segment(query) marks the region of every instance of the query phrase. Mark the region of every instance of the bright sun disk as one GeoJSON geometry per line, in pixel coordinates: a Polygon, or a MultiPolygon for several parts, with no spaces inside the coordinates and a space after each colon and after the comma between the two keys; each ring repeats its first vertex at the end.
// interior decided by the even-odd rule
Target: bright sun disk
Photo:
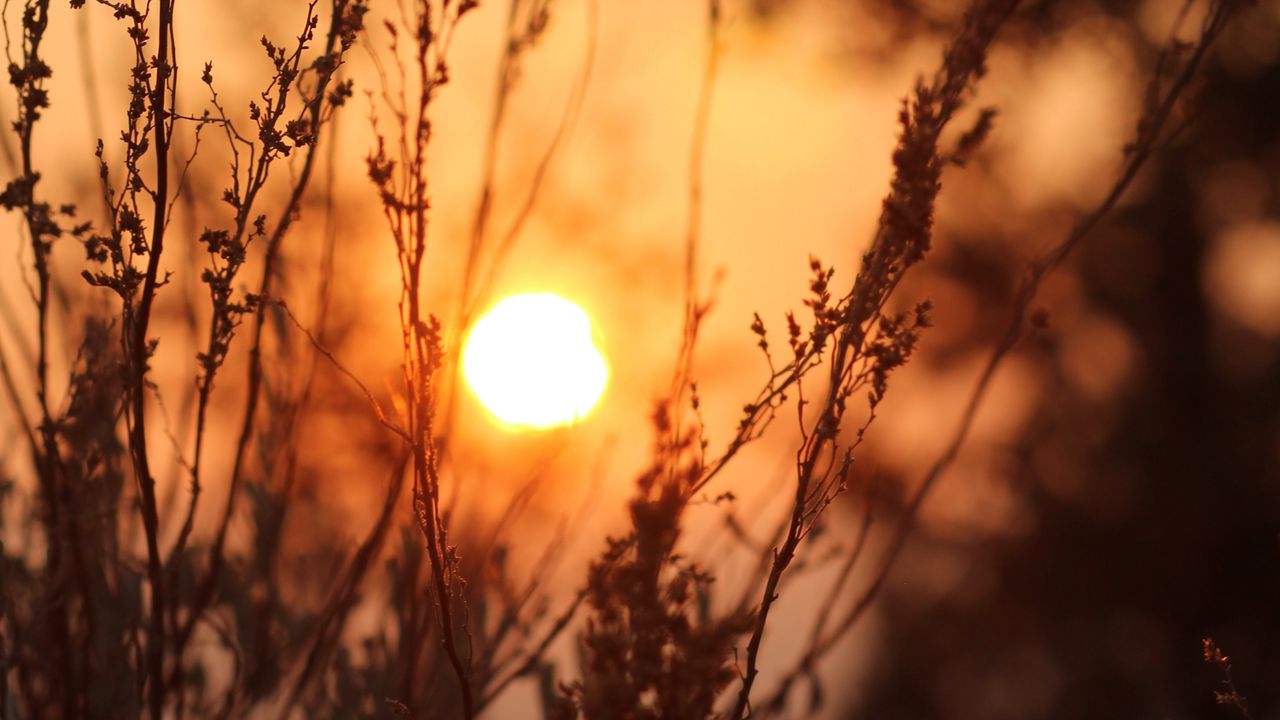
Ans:
{"type": "Polygon", "coordinates": [[[506,297],[476,322],[466,341],[462,357],[462,370],[469,386],[481,402],[497,419],[514,428],[543,429],[571,423],[585,416],[597,402],[606,384],[608,370],[603,356],[594,343],[590,318],[576,304],[551,293],[531,293],[506,297]]]}

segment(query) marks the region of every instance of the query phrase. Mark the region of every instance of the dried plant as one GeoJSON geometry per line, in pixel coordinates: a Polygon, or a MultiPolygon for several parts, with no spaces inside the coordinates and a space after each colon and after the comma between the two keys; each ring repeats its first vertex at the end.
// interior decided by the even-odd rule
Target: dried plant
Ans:
{"type": "Polygon", "coordinates": [[[1222,673],[1221,690],[1214,691],[1217,704],[1230,707],[1243,718],[1250,719],[1254,717],[1248,708],[1247,700],[1239,691],[1235,685],[1230,658],[1224,654],[1211,638],[1204,638],[1202,651],[1204,662],[1217,668],[1222,673]]]}
{"type": "MultiPolygon", "coordinates": [[[[574,528],[555,533],[523,582],[507,567],[508,533],[542,479],[537,472],[492,526],[459,528],[446,468],[466,468],[450,448],[460,338],[489,292],[539,196],[545,174],[581,105],[593,65],[595,10],[589,2],[588,50],[569,100],[504,233],[491,232],[499,142],[523,61],[544,40],[558,6],[548,0],[511,0],[485,144],[480,188],[453,317],[425,303],[435,242],[431,227],[432,162],[435,101],[448,88],[454,37],[478,5],[474,0],[400,0],[384,23],[366,32],[366,0],[309,0],[291,41],[260,40],[271,70],[252,101],[227,100],[209,60],[195,74],[176,64],[175,0],[70,2],[73,11],[107,13],[121,24],[133,56],[119,138],[95,146],[101,208],[93,212],[48,199],[32,146],[51,103],[45,41],[51,18],[49,0],[24,0],[19,28],[6,27],[17,153],[0,205],[19,216],[32,272],[33,347],[0,347],[0,375],[36,483],[30,507],[0,506],[22,518],[23,547],[4,547],[0,573],[0,717],[370,716],[477,717],[519,680],[537,679],[545,717],[741,719],[785,713],[798,683],[810,683],[809,715],[823,702],[815,668],[865,613],[883,586],[929,493],[954,461],[997,369],[1022,336],[1040,285],[1112,210],[1168,133],[1175,107],[1240,1],[1212,0],[1195,43],[1174,44],[1160,57],[1136,131],[1111,190],[1062,240],[1032,261],[1012,303],[1010,318],[943,453],[913,492],[861,592],[849,588],[873,524],[869,498],[833,553],[814,541],[830,527],[829,508],[850,487],[856,456],[899,369],[910,360],[930,321],[931,302],[897,298],[904,277],[930,254],[944,168],[966,165],[994,128],[995,109],[978,108],[967,130],[953,131],[984,74],[989,50],[1020,5],[1019,0],[974,0],[931,74],[919,80],[901,107],[892,176],[875,233],[851,282],[814,257],[802,317],[788,311],[782,340],[755,314],[749,328],[770,370],[723,446],[713,449],[703,419],[694,358],[701,324],[712,303],[699,289],[702,163],[720,55],[721,3],[706,3],[706,53],[689,160],[689,217],[684,239],[683,325],[669,391],[654,405],[652,450],[625,509],[626,529],[608,541],[572,594],[548,586],[574,528]],[[316,192],[333,208],[334,124],[357,90],[343,68],[357,43],[366,43],[378,73],[367,84],[376,143],[364,160],[399,266],[400,379],[384,398],[340,362],[327,312],[334,255],[328,242],[313,322],[300,321],[285,298],[286,244],[316,192]],[[312,411],[316,367],[331,364],[357,392],[341,412],[370,419],[370,475],[386,483],[371,526],[356,543],[317,537],[302,552],[287,550],[287,521],[300,505],[303,446],[296,426],[312,411]],[[780,525],[760,542],[729,513],[725,529],[749,545],[759,559],[742,588],[719,589],[714,565],[687,548],[688,511],[697,502],[732,507],[729,471],[783,412],[796,412],[796,439],[780,525]],[[201,335],[192,357],[190,434],[173,435],[152,366],[159,346],[157,302],[173,283],[207,292],[208,309],[188,316],[201,335]],[[760,668],[778,599],[799,570],[828,561],[837,567],[791,671],[765,679],[760,668]],[[233,439],[225,505],[212,513],[207,536],[198,530],[211,480],[208,444],[218,428],[233,439]],[[188,494],[168,512],[158,489],[157,435],[169,434],[188,494]],[[246,344],[241,412],[228,424],[212,408],[237,346],[246,344]],[[195,200],[212,136],[228,164],[213,212],[195,200]],[[54,315],[63,311],[78,324],[66,333],[75,356],[52,364],[54,315]],[[55,268],[54,244],[70,236],[84,248],[84,266],[55,268]],[[580,663],[571,672],[553,660],[553,644],[576,637],[580,663]],[[80,276],[98,308],[75,308],[63,281],[80,276]],[[364,605],[380,619],[375,629],[355,637],[350,620],[364,605]],[[272,382],[275,359],[288,369],[308,363],[301,382],[272,382]],[[178,83],[203,84],[204,109],[190,111],[178,83]],[[192,248],[193,276],[165,270],[174,254],[192,248]],[[244,548],[231,539],[237,514],[248,518],[244,548]],[[331,174],[323,191],[312,186],[321,166],[331,174]],[[53,380],[50,367],[64,364],[69,377],[53,380]]],[[[1219,701],[1250,717],[1226,657],[1207,639],[1203,656],[1226,675],[1219,701]]],[[[0,503],[9,504],[12,484],[0,477],[0,503]]]]}

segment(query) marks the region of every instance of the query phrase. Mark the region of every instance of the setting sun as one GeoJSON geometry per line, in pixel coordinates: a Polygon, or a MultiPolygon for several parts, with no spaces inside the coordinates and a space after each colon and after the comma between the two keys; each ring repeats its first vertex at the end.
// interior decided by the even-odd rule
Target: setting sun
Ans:
{"type": "Polygon", "coordinates": [[[466,342],[462,358],[462,369],[468,384],[484,406],[500,421],[516,428],[543,429],[571,423],[585,416],[597,402],[605,386],[608,370],[603,356],[594,343],[590,318],[577,304],[550,293],[531,293],[511,296],[503,300],[477,321],[466,342]]]}

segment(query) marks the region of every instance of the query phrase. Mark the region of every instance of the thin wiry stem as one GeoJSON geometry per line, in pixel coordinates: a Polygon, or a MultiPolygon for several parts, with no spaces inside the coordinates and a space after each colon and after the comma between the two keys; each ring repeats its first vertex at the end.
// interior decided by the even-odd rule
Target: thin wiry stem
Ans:
{"type": "Polygon", "coordinates": [[[498,276],[505,265],[504,261],[510,254],[528,221],[545,185],[545,180],[552,163],[573,127],[580,112],[594,71],[599,31],[598,0],[586,0],[585,43],[584,55],[577,78],[553,135],[540,157],[515,216],[495,247],[483,280],[476,285],[476,291],[469,301],[468,317],[473,317],[495,285],[498,276]]]}
{"type": "MultiPolygon", "coordinates": [[[[447,529],[441,513],[440,454],[435,426],[438,377],[445,356],[440,321],[422,307],[423,273],[428,245],[428,193],[427,150],[433,130],[428,112],[431,101],[449,78],[446,60],[459,19],[477,5],[473,2],[443,3],[438,8],[428,0],[417,0],[411,13],[402,5],[401,24],[387,23],[400,80],[398,92],[393,90],[385,72],[381,72],[384,99],[396,122],[398,133],[398,154],[395,160],[388,156],[386,139],[378,133],[376,150],[367,158],[369,176],[378,191],[395,247],[401,275],[399,310],[400,315],[403,383],[406,392],[405,439],[413,459],[413,509],[428,557],[428,585],[445,656],[458,684],[464,719],[474,716],[475,693],[470,676],[470,635],[467,604],[456,549],[448,544],[447,529]],[[399,38],[402,32],[414,39],[411,48],[416,93],[410,105],[407,63],[399,54],[399,38]],[[459,632],[468,642],[465,661],[459,643],[459,632]]],[[[405,697],[411,702],[417,651],[408,652],[405,673],[405,697]]]]}
{"type": "MultiPolygon", "coordinates": [[[[196,591],[191,611],[178,636],[176,652],[179,657],[190,637],[200,616],[212,600],[224,561],[225,542],[243,478],[245,460],[255,424],[263,379],[262,356],[262,337],[268,303],[262,301],[272,297],[278,262],[284,241],[298,216],[298,212],[313,173],[318,143],[313,141],[308,147],[300,170],[272,232],[267,238],[262,271],[257,288],[258,304],[254,315],[252,337],[246,374],[246,399],[233,459],[227,499],[210,552],[210,569],[196,591]]],[[[330,26],[326,34],[324,54],[332,56],[340,45],[345,54],[348,41],[343,33],[356,31],[349,11],[359,12],[359,7],[346,0],[333,0],[330,26]]],[[[311,102],[304,107],[303,113],[317,133],[322,131],[327,90],[334,73],[320,74],[320,81],[311,102]]]]}
{"type": "MultiPolygon", "coordinates": [[[[192,454],[192,493],[187,513],[172,555],[177,556],[184,550],[191,531],[201,490],[201,473],[207,414],[217,372],[229,347],[231,336],[239,322],[239,314],[230,308],[229,288],[242,261],[234,257],[219,268],[218,254],[211,243],[210,254],[215,274],[208,278],[217,278],[221,273],[226,295],[221,294],[210,279],[213,309],[197,382],[196,425],[194,447],[192,454]]],[[[249,174],[242,182],[238,165],[234,165],[230,193],[236,204],[234,228],[221,243],[246,249],[258,230],[249,230],[256,199],[266,185],[273,162],[281,157],[281,151],[265,144],[250,165],[249,174]]],[[[293,83],[284,81],[278,74],[262,94],[268,107],[260,127],[275,128],[284,117],[293,83]],[[269,93],[272,86],[277,90],[272,100],[269,93]]],[[[288,60],[286,72],[296,77],[313,27],[317,0],[311,0],[297,44],[288,60]]],[[[326,77],[313,106],[307,109],[318,123],[326,77]]],[[[224,126],[229,134],[235,133],[234,127],[222,112],[224,126]]],[[[198,150],[201,125],[197,126],[196,143],[192,158],[198,150]]],[[[234,138],[229,138],[233,157],[237,157],[234,138]]],[[[308,161],[315,154],[316,142],[308,150],[308,161]]],[[[331,50],[334,40],[331,31],[326,52],[331,50]]],[[[340,18],[334,17],[333,27],[337,27],[340,18]]],[[[213,92],[213,103],[217,104],[217,94],[213,92]]],[[[211,78],[206,81],[212,91],[211,78]]]]}
{"type": "MultiPolygon", "coordinates": [[[[511,0],[504,35],[504,43],[495,80],[493,105],[483,151],[481,188],[471,228],[453,333],[446,353],[456,360],[447,367],[448,390],[446,394],[439,443],[443,461],[447,459],[456,418],[460,367],[458,362],[464,334],[492,290],[497,278],[529,219],[544,186],[547,173],[581,108],[594,66],[598,31],[597,0],[587,0],[586,49],[580,72],[550,142],[544,149],[513,220],[492,251],[485,272],[481,273],[497,189],[496,174],[499,159],[498,151],[509,103],[519,78],[523,56],[540,40],[549,22],[552,0],[511,0]]],[[[461,485],[451,495],[447,512],[451,512],[461,498],[461,485]]]]}
{"type": "Polygon", "coordinates": [[[698,92],[688,164],[688,202],[684,240],[684,258],[683,307],[681,339],[669,395],[677,412],[670,432],[673,440],[683,433],[681,405],[694,373],[694,353],[702,317],[706,310],[705,303],[700,299],[698,290],[699,254],[703,212],[704,161],[711,108],[719,65],[720,45],[721,6],[719,0],[709,0],[707,4],[706,46],[702,77],[698,92]]]}
{"type": "Polygon", "coordinates": [[[408,441],[410,437],[408,431],[396,424],[386,415],[368,387],[353,373],[327,348],[321,343],[311,331],[301,324],[284,301],[273,301],[273,304],[281,308],[287,318],[294,327],[304,334],[314,349],[328,360],[332,366],[357,386],[368,403],[375,413],[380,424],[402,439],[408,441]]]}
{"type": "Polygon", "coordinates": [[[159,267],[167,224],[169,127],[168,120],[172,68],[169,63],[173,25],[173,0],[160,0],[155,80],[152,89],[150,108],[155,166],[154,210],[146,271],[141,294],[132,325],[125,330],[131,334],[131,418],[130,447],[141,500],[141,510],[146,539],[148,576],[151,588],[150,623],[147,640],[149,707],[152,720],[162,720],[166,684],[164,678],[166,591],[158,542],[159,531],[154,478],[150,469],[146,433],[146,417],[147,371],[151,352],[148,334],[151,311],[157,289],[161,282],[159,267]]]}
{"type": "MultiPolygon", "coordinates": [[[[979,0],[969,7],[960,30],[944,51],[943,60],[930,83],[919,82],[912,103],[901,111],[902,135],[894,156],[895,172],[875,238],[843,308],[830,317],[838,318],[830,333],[837,338],[830,355],[828,387],[818,417],[809,430],[801,423],[803,441],[797,453],[797,476],[791,516],[783,541],[774,551],[772,565],[763,590],[748,643],[742,684],[731,717],[742,719],[750,712],[750,693],[759,672],[758,662],[768,617],[777,598],[781,579],[820,514],[843,488],[852,460],[852,450],[860,443],[883,394],[888,370],[905,361],[915,342],[915,332],[927,325],[924,309],[917,309],[917,320],[911,329],[884,314],[884,306],[904,275],[930,249],[933,209],[940,187],[939,176],[943,162],[938,139],[964,101],[973,83],[984,74],[987,49],[1018,4],[1018,0],[979,0]],[[836,445],[850,395],[870,382],[870,415],[843,451],[836,445]]],[[[825,282],[816,286],[825,292],[825,282]]]]}
{"type": "Polygon", "coordinates": [[[810,669],[821,657],[825,656],[867,611],[883,587],[910,534],[922,505],[940,478],[953,464],[971,429],[978,410],[1000,365],[1023,335],[1032,304],[1042,283],[1114,208],[1157,147],[1180,96],[1194,77],[1209,48],[1240,5],[1232,0],[1221,0],[1212,6],[1191,54],[1167,88],[1148,107],[1139,120],[1134,139],[1126,148],[1124,161],[1116,179],[1107,194],[1092,210],[1078,220],[1066,237],[1040,255],[1030,263],[1012,303],[1009,321],[977,379],[949,441],[917,487],[905,507],[873,579],[854,603],[829,630],[813,641],[793,671],[781,682],[779,691],[766,703],[767,707],[781,706],[797,675],[810,669]]]}
{"type": "Polygon", "coordinates": [[[406,452],[394,466],[382,507],[369,533],[358,547],[318,623],[312,632],[313,640],[302,667],[281,710],[280,719],[284,720],[291,712],[328,655],[356,599],[356,592],[380,549],[392,524],[392,514],[401,493],[409,456],[406,452]]]}

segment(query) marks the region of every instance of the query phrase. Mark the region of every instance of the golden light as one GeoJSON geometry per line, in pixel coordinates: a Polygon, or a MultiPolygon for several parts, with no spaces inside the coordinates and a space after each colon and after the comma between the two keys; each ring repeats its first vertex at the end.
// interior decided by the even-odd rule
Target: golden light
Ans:
{"type": "Polygon", "coordinates": [[[604,357],[594,343],[590,318],[578,305],[552,293],[530,293],[506,297],[476,322],[465,344],[462,356],[462,369],[468,385],[487,410],[501,422],[515,429],[544,429],[571,423],[585,416],[596,404],[606,384],[608,372],[604,357]]]}

